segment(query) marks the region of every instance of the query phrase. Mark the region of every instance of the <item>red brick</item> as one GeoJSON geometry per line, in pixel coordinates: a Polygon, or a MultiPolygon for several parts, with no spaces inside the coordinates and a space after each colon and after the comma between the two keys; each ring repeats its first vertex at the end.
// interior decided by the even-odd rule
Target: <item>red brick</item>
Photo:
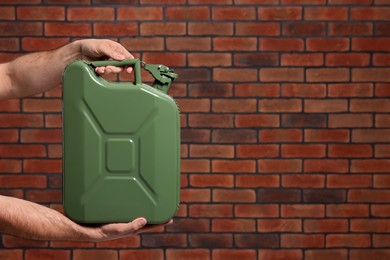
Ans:
{"type": "Polygon", "coordinates": [[[210,202],[210,200],[211,194],[209,189],[181,189],[180,192],[180,196],[181,202],[186,202],[184,203],[191,202],[210,202]]]}
{"type": "Polygon", "coordinates": [[[211,42],[210,38],[206,37],[199,37],[195,42],[193,38],[189,37],[181,37],[179,38],[166,38],[166,40],[167,50],[176,51],[201,51],[210,50],[211,42]]]}
{"type": "Polygon", "coordinates": [[[319,248],[324,247],[324,235],[310,234],[281,234],[281,246],[285,248],[319,248]]]}
{"type": "Polygon", "coordinates": [[[233,23],[229,23],[209,22],[188,22],[188,34],[191,35],[233,35],[233,23]]]}
{"type": "Polygon", "coordinates": [[[348,196],[350,202],[388,202],[390,201],[389,197],[390,191],[388,190],[366,190],[360,189],[362,190],[350,190],[348,196]]]}
{"type": "Polygon", "coordinates": [[[120,250],[119,252],[119,256],[121,260],[131,260],[146,259],[163,260],[164,258],[164,251],[161,249],[149,249],[147,250],[120,250]]]}
{"type": "Polygon", "coordinates": [[[42,35],[42,24],[38,22],[16,22],[18,23],[12,22],[1,22],[0,25],[0,32],[1,30],[3,36],[17,36],[21,35],[26,36],[35,36],[42,35]]]}
{"type": "Polygon", "coordinates": [[[308,53],[304,53],[306,54],[282,54],[281,59],[281,65],[284,66],[320,66],[324,64],[324,58],[323,54],[317,54],[319,53],[314,54],[308,53]]]}
{"type": "Polygon", "coordinates": [[[372,179],[370,175],[328,175],[327,180],[327,187],[334,188],[347,188],[345,187],[352,188],[356,188],[371,187],[372,183],[371,179],[372,179]]]}
{"type": "Polygon", "coordinates": [[[92,25],[94,30],[94,35],[99,36],[120,36],[137,35],[138,33],[138,27],[136,23],[96,23],[92,25]]]}
{"type": "Polygon", "coordinates": [[[307,20],[323,20],[327,21],[340,20],[347,20],[348,18],[348,10],[347,8],[335,7],[306,7],[304,11],[304,19],[307,20]]]}
{"type": "Polygon", "coordinates": [[[229,97],[233,95],[233,89],[232,84],[226,83],[210,83],[212,84],[206,83],[196,83],[194,84],[189,84],[188,89],[189,96],[194,97],[229,97]]]}
{"type": "Polygon", "coordinates": [[[375,157],[378,158],[385,158],[390,157],[390,145],[384,145],[379,144],[375,145],[375,157]]]}
{"type": "Polygon", "coordinates": [[[290,38],[286,39],[282,38],[264,38],[259,40],[259,50],[262,51],[286,51],[284,52],[293,51],[303,51],[304,47],[304,43],[302,39],[294,38],[290,38]]]}
{"type": "Polygon", "coordinates": [[[91,24],[85,23],[73,23],[69,24],[59,23],[45,23],[44,31],[46,36],[91,36],[91,24]]]}
{"type": "Polygon", "coordinates": [[[211,175],[199,174],[200,175],[191,174],[190,177],[190,182],[191,186],[196,187],[233,187],[234,183],[234,180],[233,175],[229,175],[225,174],[221,175],[215,174],[211,175]]]}
{"type": "Polygon", "coordinates": [[[119,43],[120,43],[126,48],[133,51],[141,51],[139,50],[146,51],[152,51],[163,50],[164,48],[164,42],[163,38],[156,37],[150,38],[134,38],[127,37],[119,39],[119,43]]]}
{"type": "Polygon", "coordinates": [[[325,24],[323,23],[291,23],[289,24],[284,24],[283,27],[283,35],[292,36],[320,36],[325,35],[325,24]]]}
{"type": "Polygon", "coordinates": [[[278,0],[235,0],[234,4],[235,3],[237,5],[248,5],[253,4],[270,5],[276,5],[278,4],[278,0]]]}
{"type": "Polygon", "coordinates": [[[241,84],[235,84],[234,91],[235,89],[235,96],[242,97],[275,97],[279,96],[279,86],[280,85],[271,83],[265,84],[261,84],[253,83],[255,84],[248,83],[245,83],[241,84]]]}
{"type": "Polygon", "coordinates": [[[376,66],[389,66],[390,64],[390,55],[388,54],[374,54],[373,57],[373,64],[376,66]]]}
{"type": "Polygon", "coordinates": [[[163,9],[160,7],[120,7],[118,8],[117,9],[117,19],[120,20],[131,20],[135,21],[144,20],[162,20],[163,14],[163,9]]]}
{"type": "Polygon", "coordinates": [[[258,73],[256,69],[240,69],[234,68],[236,69],[224,68],[214,68],[213,71],[213,77],[215,81],[230,82],[253,82],[257,81],[258,77],[258,73]],[[245,75],[245,77],[242,76],[245,75]]]}
{"type": "Polygon", "coordinates": [[[375,89],[375,95],[380,97],[384,96],[382,97],[389,97],[390,95],[390,84],[378,84],[380,83],[376,84],[375,89]]]}
{"type": "Polygon", "coordinates": [[[297,159],[285,159],[273,160],[267,159],[269,160],[259,160],[258,162],[258,166],[259,172],[267,173],[288,172],[301,172],[302,168],[302,161],[297,159]]]}
{"type": "Polygon", "coordinates": [[[328,146],[328,156],[330,157],[345,158],[355,158],[353,157],[361,158],[368,157],[368,158],[372,157],[373,153],[373,150],[371,145],[358,144],[346,144],[340,145],[342,144],[332,145],[332,144],[328,146]]]}
{"type": "Polygon", "coordinates": [[[17,249],[2,249],[0,252],[0,258],[4,260],[8,260],[23,259],[23,250],[17,249]]]}
{"type": "Polygon", "coordinates": [[[262,112],[301,112],[302,110],[302,101],[299,99],[268,99],[266,100],[260,100],[259,103],[259,111],[262,112]]]}
{"type": "Polygon", "coordinates": [[[250,188],[270,187],[279,187],[279,179],[280,179],[278,175],[240,175],[236,177],[236,186],[239,187],[243,187],[247,188],[252,187],[250,188]]]}
{"type": "Polygon", "coordinates": [[[213,7],[212,10],[212,19],[215,20],[254,20],[256,17],[256,11],[254,7],[213,7]]]}
{"type": "Polygon", "coordinates": [[[329,0],[328,3],[334,5],[351,5],[349,4],[356,5],[370,5],[372,4],[372,0],[329,0]]]}
{"type": "Polygon", "coordinates": [[[256,229],[256,222],[255,220],[245,219],[216,219],[212,220],[212,232],[254,232],[256,229]]]}
{"type": "Polygon", "coordinates": [[[189,237],[189,242],[190,246],[195,247],[203,247],[220,248],[222,247],[227,248],[232,247],[233,239],[232,235],[230,234],[190,234],[189,237]]]}
{"type": "Polygon", "coordinates": [[[91,8],[85,8],[79,7],[77,8],[68,8],[67,11],[67,19],[72,21],[73,20],[77,21],[90,20],[114,20],[114,9],[112,8],[101,8],[97,7],[91,8]]]}
{"type": "Polygon", "coordinates": [[[213,44],[214,50],[221,51],[236,51],[245,50],[247,51],[252,50],[256,50],[257,48],[257,39],[252,37],[241,38],[239,37],[218,37],[213,39],[213,44]]]}
{"type": "Polygon", "coordinates": [[[338,82],[349,81],[350,77],[349,76],[349,69],[343,68],[319,68],[317,69],[307,69],[306,72],[306,80],[309,82],[338,82]]]}
{"type": "Polygon", "coordinates": [[[279,244],[279,236],[275,234],[239,234],[235,235],[235,245],[239,248],[277,248],[279,244]]]}
{"type": "Polygon", "coordinates": [[[369,172],[367,173],[374,172],[379,172],[383,173],[388,172],[388,169],[390,165],[390,160],[385,160],[374,159],[370,160],[353,160],[351,166],[351,172],[355,173],[358,172],[369,172]]]}
{"type": "Polygon", "coordinates": [[[352,135],[352,141],[355,142],[369,143],[376,142],[389,142],[388,135],[390,131],[386,129],[387,130],[378,129],[374,129],[372,130],[353,130],[352,135]]]}
{"type": "Polygon", "coordinates": [[[46,186],[46,177],[44,176],[32,176],[12,175],[0,175],[0,183],[2,183],[2,188],[45,188],[46,186]]]}
{"type": "Polygon", "coordinates": [[[303,138],[302,137],[302,130],[296,129],[290,129],[292,130],[286,129],[265,130],[267,129],[263,130],[259,130],[259,141],[263,143],[274,142],[282,143],[295,142],[301,142],[303,138]]]}
{"type": "Polygon", "coordinates": [[[306,47],[308,51],[323,51],[327,52],[334,51],[345,51],[349,50],[349,42],[348,38],[308,38],[306,41],[307,46],[306,47]]]}
{"type": "Polygon", "coordinates": [[[365,36],[372,35],[373,29],[373,25],[370,23],[329,23],[328,25],[329,31],[329,35],[334,36],[365,36]]]}
{"type": "Polygon", "coordinates": [[[390,235],[378,234],[374,234],[373,237],[373,246],[376,247],[389,247],[390,245],[390,235]]]}
{"type": "Polygon", "coordinates": [[[33,202],[41,203],[48,202],[46,203],[58,202],[62,202],[62,191],[60,190],[29,190],[31,191],[26,191],[25,194],[26,199],[33,202]]]}
{"type": "Polygon", "coordinates": [[[285,187],[310,188],[315,188],[324,187],[325,179],[323,175],[305,174],[292,174],[290,175],[286,175],[282,176],[282,186],[285,187]]]}
{"type": "Polygon", "coordinates": [[[96,247],[99,248],[130,248],[139,247],[140,245],[140,237],[136,236],[132,236],[130,237],[122,238],[109,241],[107,241],[96,243],[96,247]]]}
{"type": "Polygon", "coordinates": [[[0,111],[3,112],[19,112],[20,110],[20,100],[18,99],[12,99],[10,100],[4,100],[0,101],[0,111]]]}
{"type": "Polygon", "coordinates": [[[390,72],[390,68],[367,68],[363,69],[352,69],[352,79],[353,81],[364,82],[379,82],[383,81],[390,82],[390,76],[389,78],[390,72]]]}
{"type": "Polygon", "coordinates": [[[46,150],[45,146],[41,145],[26,145],[15,144],[11,145],[0,145],[0,157],[3,158],[25,158],[38,157],[42,157],[46,156],[46,150]]]}
{"type": "Polygon", "coordinates": [[[379,99],[353,99],[351,100],[350,109],[352,112],[389,112],[390,110],[390,104],[388,104],[387,99],[381,99],[377,98],[379,99]]]}
{"type": "MultiPolygon", "coordinates": [[[[257,100],[255,99],[213,99],[212,104],[212,111],[215,112],[256,112],[257,108],[257,100]]],[[[186,101],[188,100],[187,98],[186,101]]],[[[198,100],[200,99],[195,99],[198,100]]]]}
{"type": "MultiPolygon", "coordinates": [[[[303,259],[302,252],[301,250],[293,250],[281,249],[273,250],[261,249],[263,250],[259,250],[259,259],[276,260],[281,260],[285,259],[292,260],[299,260],[303,259]]],[[[296,1],[294,0],[282,0],[285,1],[296,1]]]]}
{"type": "Polygon", "coordinates": [[[105,259],[110,260],[117,259],[118,255],[118,252],[113,250],[90,250],[92,249],[86,250],[82,250],[78,249],[73,251],[73,258],[74,260],[91,259],[96,259],[100,258],[101,259],[105,259]]]}
{"type": "Polygon", "coordinates": [[[182,129],[181,132],[181,142],[184,143],[194,142],[195,143],[208,143],[210,140],[210,130],[192,129],[182,129]]]}
{"type": "MultiPolygon", "coordinates": [[[[20,49],[19,42],[18,38],[2,38],[2,41],[0,43],[0,51],[18,51],[20,49]]],[[[1,8],[0,11],[1,12],[1,8]]],[[[1,14],[0,15],[1,17],[1,14]]]]}
{"type": "MultiPolygon", "coordinates": [[[[32,240],[14,236],[3,234],[2,237],[2,243],[5,248],[20,248],[24,247],[33,248],[44,247],[48,247],[48,241],[46,241],[32,240]]],[[[0,251],[1,253],[3,250],[0,251]]]]}
{"type": "Polygon", "coordinates": [[[23,162],[23,169],[24,173],[61,173],[62,171],[62,160],[37,160],[33,159],[27,160],[25,159],[23,162]]]}
{"type": "Polygon", "coordinates": [[[304,80],[304,70],[301,68],[264,68],[260,69],[260,81],[265,82],[303,82],[304,80]]]}
{"type": "Polygon", "coordinates": [[[217,128],[224,127],[233,127],[233,116],[231,115],[216,115],[210,114],[206,115],[200,114],[193,114],[189,116],[189,126],[192,127],[219,127],[217,128]]]}
{"type": "Polygon", "coordinates": [[[261,21],[262,20],[268,20],[266,21],[273,20],[301,20],[302,18],[302,8],[300,7],[263,7],[258,9],[258,15],[261,21]]]}
{"type": "Polygon", "coordinates": [[[49,6],[51,7],[34,6],[33,8],[29,6],[22,6],[17,8],[17,18],[20,20],[64,20],[65,16],[65,12],[63,7],[57,7],[49,6]]]}
{"type": "Polygon", "coordinates": [[[13,143],[18,142],[19,137],[19,133],[18,130],[14,129],[0,129],[0,142],[5,143],[13,143]]]}
{"type": "Polygon", "coordinates": [[[374,175],[374,187],[379,188],[386,188],[390,187],[390,175],[374,175]]]}
{"type": "MultiPolygon", "coordinates": [[[[165,19],[170,20],[209,20],[210,16],[210,14],[209,7],[204,6],[201,6],[197,7],[166,7],[165,10],[165,19]]],[[[161,17],[158,18],[161,19],[161,17]]],[[[156,18],[153,19],[156,20],[156,18]]]]}
{"type": "Polygon", "coordinates": [[[347,260],[348,254],[348,253],[347,249],[325,249],[321,250],[315,249],[317,250],[305,250],[305,252],[304,259],[309,260],[325,260],[332,259],[343,260],[347,260]]]}
{"type": "Polygon", "coordinates": [[[53,143],[60,143],[62,140],[62,130],[55,130],[39,129],[35,130],[22,130],[21,133],[21,142],[28,143],[48,143],[46,142],[53,143]]]}
{"type": "Polygon", "coordinates": [[[337,189],[339,190],[333,189],[305,189],[303,192],[303,198],[304,202],[319,203],[336,203],[345,202],[346,200],[346,194],[345,190],[337,189]]]}
{"type": "Polygon", "coordinates": [[[240,35],[263,36],[276,36],[280,35],[280,25],[276,23],[247,23],[249,22],[241,23],[237,22],[235,25],[236,31],[236,35],[240,35]]]}
{"type": "Polygon", "coordinates": [[[251,172],[255,172],[255,161],[251,160],[235,160],[237,161],[229,160],[213,160],[212,162],[212,166],[213,172],[244,172],[248,173],[251,172]]]}
{"type": "Polygon", "coordinates": [[[321,144],[283,144],[281,149],[282,157],[295,158],[304,158],[321,157],[325,157],[326,150],[326,146],[321,144]]]}
{"type": "Polygon", "coordinates": [[[232,58],[231,59],[231,54],[227,53],[211,53],[213,54],[207,53],[191,53],[189,54],[188,55],[188,62],[189,66],[197,67],[200,66],[214,67],[215,66],[231,66],[231,62],[232,58]]]}
{"type": "Polygon", "coordinates": [[[326,1],[324,0],[282,0],[282,4],[286,4],[299,5],[303,4],[312,5],[318,5],[325,4],[326,1]]]}
{"type": "Polygon", "coordinates": [[[181,112],[210,112],[210,100],[208,99],[198,99],[200,98],[194,99],[185,98],[187,99],[181,99],[177,98],[176,101],[177,102],[181,112]]]}
{"type": "Polygon", "coordinates": [[[13,7],[1,7],[0,10],[0,17],[2,17],[2,20],[14,20],[15,18],[15,8],[13,7]]]}
{"type": "Polygon", "coordinates": [[[358,7],[354,8],[351,8],[351,20],[371,20],[369,21],[376,20],[390,20],[389,16],[390,8],[384,7],[358,7]]]}
{"type": "Polygon", "coordinates": [[[254,115],[248,114],[247,115],[243,114],[244,115],[236,115],[235,119],[235,123],[236,127],[246,127],[244,128],[251,127],[278,127],[279,125],[279,116],[277,115],[258,114],[254,115]]]}
{"type": "Polygon", "coordinates": [[[210,170],[209,160],[204,160],[200,159],[196,160],[192,159],[193,160],[181,160],[181,171],[186,173],[187,172],[197,172],[195,173],[202,172],[209,172],[210,170]]]}
{"type": "Polygon", "coordinates": [[[305,160],[304,163],[304,172],[309,172],[330,173],[347,173],[349,165],[347,160],[339,160],[335,159],[333,160],[329,159],[325,159],[321,160],[314,159],[312,160],[305,160]]]}
{"type": "Polygon", "coordinates": [[[320,129],[305,129],[304,132],[305,138],[305,142],[348,142],[349,140],[349,131],[347,130],[340,130],[320,129]]]}
{"type": "Polygon", "coordinates": [[[282,84],[282,96],[285,97],[291,97],[314,98],[325,97],[326,93],[326,88],[325,84],[282,84]]]}
{"type": "Polygon", "coordinates": [[[372,205],[371,208],[372,216],[377,217],[389,217],[390,215],[390,206],[387,204],[383,205],[372,205]]]}
{"type": "Polygon", "coordinates": [[[307,99],[304,102],[304,111],[308,113],[324,113],[343,112],[347,112],[348,110],[348,101],[343,99],[320,100],[314,100],[316,99],[311,100],[307,99]]]}
{"type": "Polygon", "coordinates": [[[302,230],[302,220],[298,219],[259,219],[258,222],[258,231],[261,232],[281,232],[285,233],[290,232],[301,232],[302,230]]]}
{"type": "Polygon", "coordinates": [[[184,53],[164,53],[148,52],[144,52],[142,55],[142,59],[147,63],[157,64],[162,60],[164,61],[164,65],[169,66],[173,66],[177,67],[178,66],[185,66],[186,62],[186,57],[184,53]]]}
{"type": "Polygon", "coordinates": [[[194,204],[189,206],[189,215],[192,217],[232,217],[233,215],[233,206],[228,204],[217,204],[213,205],[207,204],[197,204],[199,205],[194,204]]]}
{"type": "Polygon", "coordinates": [[[351,226],[350,228],[352,232],[378,232],[385,233],[390,232],[390,220],[386,219],[351,219],[351,226]]]}
{"type": "Polygon", "coordinates": [[[167,249],[166,254],[166,260],[186,259],[200,259],[209,260],[210,258],[210,251],[207,249],[167,249]]]}
{"type": "Polygon", "coordinates": [[[236,157],[239,158],[267,158],[278,157],[279,153],[279,146],[277,145],[268,145],[260,144],[258,145],[237,145],[236,148],[236,157]]]}
{"type": "MultiPolygon", "coordinates": [[[[140,1],[142,5],[153,4],[153,5],[158,4],[164,4],[171,5],[184,4],[185,2],[185,0],[140,0],[140,1]]],[[[109,1],[110,4],[113,1],[111,0],[107,0],[105,1],[109,1]]]]}
{"type": "Polygon", "coordinates": [[[70,250],[60,250],[40,249],[29,249],[31,250],[26,250],[25,255],[25,259],[28,260],[33,260],[48,259],[69,260],[71,255],[71,254],[70,250]]]}
{"type": "Polygon", "coordinates": [[[2,113],[4,114],[0,114],[0,127],[42,127],[43,125],[43,119],[42,115],[34,114],[19,114],[11,113],[13,114],[8,114],[2,113]]]}
{"type": "Polygon", "coordinates": [[[14,160],[0,159],[0,172],[3,173],[20,173],[21,171],[21,160],[14,160]]]}
{"type": "Polygon", "coordinates": [[[230,145],[190,145],[190,156],[193,158],[199,157],[212,158],[232,158],[234,155],[234,147],[230,145]]]}
{"type": "MultiPolygon", "coordinates": [[[[304,232],[307,233],[336,233],[347,232],[348,230],[348,220],[344,219],[323,219],[317,220],[319,219],[307,219],[303,221],[304,232]]],[[[329,236],[333,236],[328,234],[327,238],[327,242],[328,240],[329,236]]]]}
{"type": "Polygon", "coordinates": [[[240,53],[234,54],[234,64],[237,66],[243,67],[252,66],[269,66],[278,65],[279,63],[279,58],[278,54],[272,53],[256,53],[250,52],[252,53],[240,53]]]}
{"type": "Polygon", "coordinates": [[[354,217],[368,217],[369,213],[369,207],[368,205],[360,204],[329,204],[326,209],[326,213],[327,217],[349,217],[347,218],[354,217]]]}
{"type": "Polygon", "coordinates": [[[60,99],[25,99],[22,101],[23,111],[26,112],[61,112],[62,110],[62,104],[60,99]]]}
{"type": "Polygon", "coordinates": [[[388,38],[381,38],[377,37],[379,38],[356,38],[352,39],[352,50],[355,51],[387,51],[390,43],[390,39],[388,38]]]}
{"type": "Polygon", "coordinates": [[[69,43],[69,39],[67,38],[33,38],[26,37],[22,38],[22,49],[26,51],[43,51],[53,49],[55,49],[68,43],[69,43]]]}
{"type": "Polygon", "coordinates": [[[301,191],[296,189],[258,189],[257,192],[257,201],[263,203],[275,203],[286,202],[284,203],[293,202],[300,202],[301,200],[301,191]]]}
{"type": "Polygon", "coordinates": [[[364,54],[358,53],[360,54],[354,53],[342,54],[336,53],[330,53],[326,55],[326,65],[331,66],[349,66],[353,67],[362,66],[368,66],[370,62],[370,55],[368,54],[364,54]]]}
{"type": "Polygon", "coordinates": [[[256,257],[256,251],[254,250],[247,249],[243,250],[231,249],[216,249],[212,251],[212,259],[219,260],[227,260],[246,259],[255,259],[256,257]]]}
{"type": "Polygon", "coordinates": [[[215,143],[255,143],[257,140],[257,132],[254,130],[244,130],[236,129],[230,130],[214,130],[212,136],[212,142],[215,143]]]}
{"type": "Polygon", "coordinates": [[[324,114],[301,114],[303,115],[298,114],[294,114],[292,115],[282,115],[282,126],[285,127],[325,127],[326,123],[326,118],[324,114]]]}
{"type": "Polygon", "coordinates": [[[328,96],[331,97],[372,97],[373,95],[373,84],[365,83],[344,83],[342,84],[329,84],[328,87],[328,96]]]}
{"type": "Polygon", "coordinates": [[[184,35],[186,32],[186,27],[185,23],[181,22],[149,22],[147,23],[141,23],[140,28],[140,33],[142,36],[167,35],[184,35]]]}
{"type": "Polygon", "coordinates": [[[277,217],[279,214],[279,209],[278,205],[274,204],[236,204],[235,207],[235,217],[252,218],[277,217]]]}
{"type": "Polygon", "coordinates": [[[256,200],[256,196],[254,190],[248,189],[233,190],[221,189],[213,189],[213,201],[216,202],[255,202],[256,200]]]}
{"type": "Polygon", "coordinates": [[[386,36],[390,35],[390,34],[389,30],[390,26],[388,22],[382,22],[384,23],[377,22],[376,25],[375,30],[375,34],[379,36],[386,36]]]}

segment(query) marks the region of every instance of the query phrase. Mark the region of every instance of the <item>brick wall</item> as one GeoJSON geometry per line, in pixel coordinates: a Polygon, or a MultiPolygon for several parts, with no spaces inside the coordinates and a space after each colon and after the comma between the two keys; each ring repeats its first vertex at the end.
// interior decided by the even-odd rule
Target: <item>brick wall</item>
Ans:
{"type": "MultiPolygon", "coordinates": [[[[25,53],[54,48],[76,39],[94,37],[115,39],[148,63],[161,62],[175,68],[180,76],[170,92],[180,103],[182,130],[182,203],[174,224],[166,229],[136,237],[101,243],[81,243],[33,241],[2,235],[0,259],[243,259],[360,259],[390,259],[390,173],[390,68],[390,23],[390,0],[62,0],[0,0],[0,61],[5,62],[25,53]]],[[[61,87],[26,99],[0,102],[0,193],[33,201],[61,210],[61,87]]]]}

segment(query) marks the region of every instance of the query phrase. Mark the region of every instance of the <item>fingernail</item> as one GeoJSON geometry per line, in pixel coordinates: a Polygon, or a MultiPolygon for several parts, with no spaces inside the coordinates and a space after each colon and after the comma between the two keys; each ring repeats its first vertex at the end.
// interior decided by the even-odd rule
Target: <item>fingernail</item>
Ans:
{"type": "Polygon", "coordinates": [[[141,227],[145,225],[146,224],[146,220],[145,219],[141,219],[140,221],[139,219],[139,224],[141,227]]]}

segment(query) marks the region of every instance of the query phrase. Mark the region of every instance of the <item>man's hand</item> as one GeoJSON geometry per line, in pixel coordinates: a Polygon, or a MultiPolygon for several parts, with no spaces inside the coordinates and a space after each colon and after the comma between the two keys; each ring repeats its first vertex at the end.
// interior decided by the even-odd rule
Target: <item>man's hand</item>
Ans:
{"type": "MultiPolygon", "coordinates": [[[[128,59],[132,59],[135,57],[127,51],[124,47],[115,41],[107,40],[85,39],[87,40],[80,40],[79,42],[81,46],[81,59],[91,60],[95,61],[96,60],[108,59],[119,60],[128,59]]],[[[108,66],[104,67],[99,67],[94,70],[98,73],[101,74],[119,73],[123,71],[123,67],[108,66]]],[[[129,67],[125,70],[130,74],[133,68],[129,67]]]]}
{"type": "Polygon", "coordinates": [[[138,234],[168,225],[173,223],[173,219],[163,224],[146,224],[146,220],[143,218],[138,218],[133,221],[129,223],[120,223],[108,224],[101,226],[96,229],[97,233],[97,238],[93,237],[92,239],[94,242],[98,242],[102,241],[111,240],[138,234]]]}
{"type": "MultiPolygon", "coordinates": [[[[130,59],[135,58],[124,47],[117,42],[105,39],[87,39],[75,41],[55,50],[44,52],[38,52],[22,56],[13,61],[8,63],[0,64],[0,100],[15,98],[20,98],[44,92],[50,89],[58,86],[61,82],[63,71],[68,64],[78,59],[97,60],[111,59],[116,60],[130,59]]],[[[96,73],[103,74],[118,73],[123,71],[123,67],[106,66],[96,68],[96,73]]],[[[129,67],[125,70],[129,73],[133,70],[129,67]]]]}

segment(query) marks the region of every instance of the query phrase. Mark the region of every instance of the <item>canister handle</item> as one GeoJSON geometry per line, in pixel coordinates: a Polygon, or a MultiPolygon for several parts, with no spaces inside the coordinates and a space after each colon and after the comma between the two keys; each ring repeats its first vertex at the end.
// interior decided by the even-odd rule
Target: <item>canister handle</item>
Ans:
{"type": "Polygon", "coordinates": [[[142,84],[141,75],[141,61],[138,59],[126,59],[121,61],[111,60],[100,61],[88,62],[88,64],[94,67],[113,66],[121,67],[124,66],[130,66],[134,67],[135,79],[135,84],[138,85],[142,84]]]}

